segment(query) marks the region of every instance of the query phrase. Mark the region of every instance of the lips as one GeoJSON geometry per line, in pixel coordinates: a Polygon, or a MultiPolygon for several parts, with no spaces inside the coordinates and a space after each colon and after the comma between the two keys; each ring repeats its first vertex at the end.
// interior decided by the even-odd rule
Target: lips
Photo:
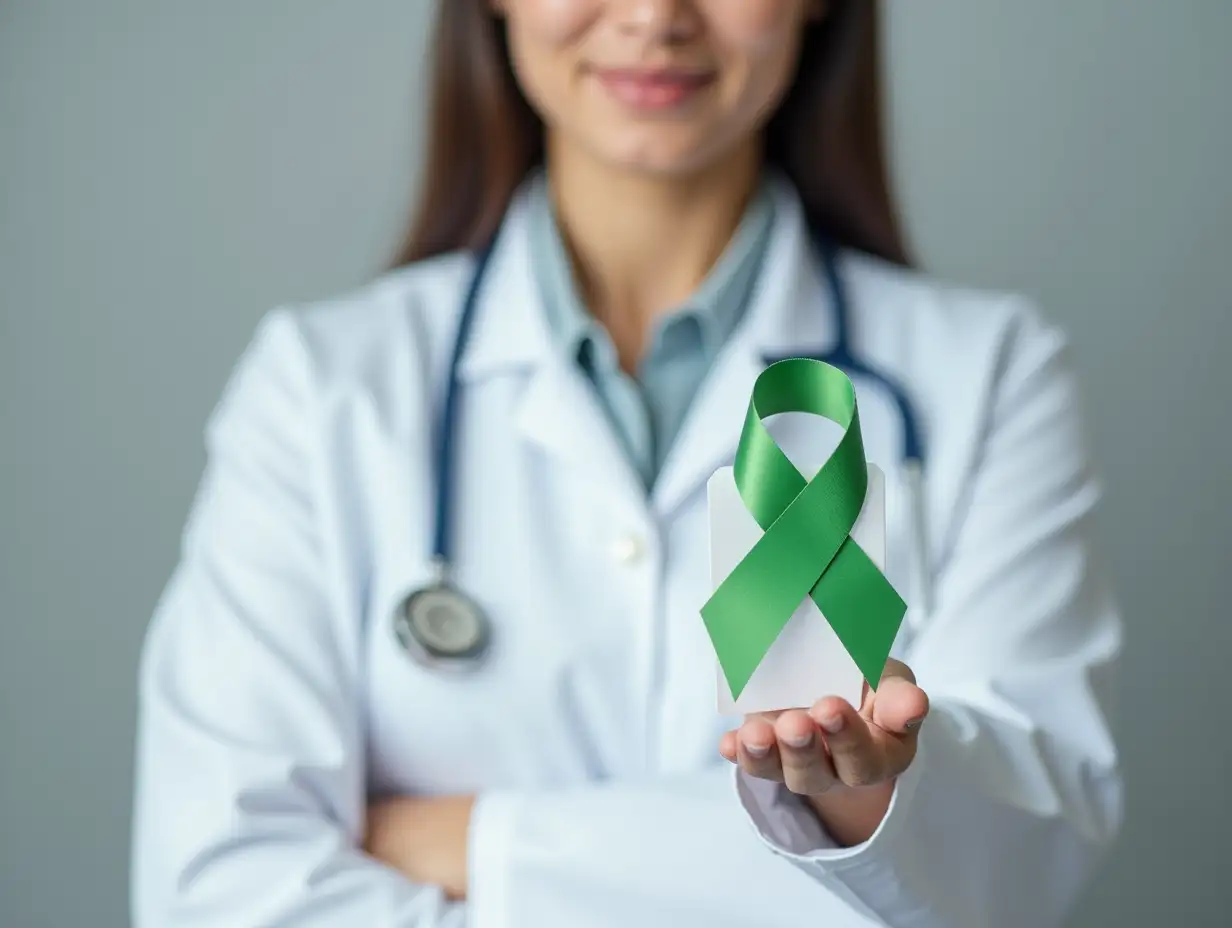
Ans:
{"type": "Polygon", "coordinates": [[[605,90],[621,103],[639,109],[664,109],[682,105],[713,83],[714,75],[709,72],[674,69],[612,69],[595,69],[594,74],[605,90]]]}

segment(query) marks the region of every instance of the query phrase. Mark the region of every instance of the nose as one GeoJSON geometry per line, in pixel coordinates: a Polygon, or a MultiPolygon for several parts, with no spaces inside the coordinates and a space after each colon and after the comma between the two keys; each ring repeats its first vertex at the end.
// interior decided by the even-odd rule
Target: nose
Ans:
{"type": "Polygon", "coordinates": [[[695,0],[613,0],[618,26],[622,32],[629,36],[665,44],[678,44],[688,41],[696,36],[701,26],[701,19],[695,0]]]}

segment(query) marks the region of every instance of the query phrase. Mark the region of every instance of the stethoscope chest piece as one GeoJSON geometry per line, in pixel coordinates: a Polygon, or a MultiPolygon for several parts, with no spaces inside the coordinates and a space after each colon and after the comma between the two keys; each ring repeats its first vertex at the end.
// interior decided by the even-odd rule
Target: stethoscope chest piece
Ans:
{"type": "Polygon", "coordinates": [[[394,631],[403,649],[420,663],[435,669],[468,670],[478,665],[487,652],[490,641],[490,625],[483,612],[474,601],[447,583],[440,582],[409,593],[394,615],[394,631]]]}

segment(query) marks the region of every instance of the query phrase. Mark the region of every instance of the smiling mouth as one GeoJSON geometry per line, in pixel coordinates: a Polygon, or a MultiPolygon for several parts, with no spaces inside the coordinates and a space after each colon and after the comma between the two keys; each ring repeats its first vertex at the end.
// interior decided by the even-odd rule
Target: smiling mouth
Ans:
{"type": "Polygon", "coordinates": [[[715,82],[714,72],[670,69],[596,68],[592,72],[602,87],[617,101],[632,108],[646,110],[665,110],[687,103],[715,82]]]}

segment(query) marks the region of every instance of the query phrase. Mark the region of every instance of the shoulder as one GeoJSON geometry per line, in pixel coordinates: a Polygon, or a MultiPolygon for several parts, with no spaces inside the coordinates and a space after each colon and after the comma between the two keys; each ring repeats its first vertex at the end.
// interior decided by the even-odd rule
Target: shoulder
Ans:
{"type": "Polygon", "coordinates": [[[276,306],[261,317],[246,354],[266,358],[271,363],[295,363],[305,368],[305,374],[325,385],[344,386],[349,380],[372,378],[393,367],[409,363],[430,363],[450,339],[473,261],[468,252],[454,252],[390,271],[355,289],[314,301],[276,306]]]}
{"type": "Polygon", "coordinates": [[[990,404],[1024,384],[1029,388],[1043,375],[1075,391],[1067,334],[1032,297],[1019,291],[974,287],[894,264],[868,255],[848,253],[843,265],[854,308],[852,315],[855,334],[881,362],[939,402],[944,400],[952,410],[954,396],[964,396],[973,415],[981,411],[973,399],[982,395],[990,404]]]}
{"type": "Polygon", "coordinates": [[[354,290],[312,302],[277,308],[270,315],[294,331],[319,374],[327,379],[342,379],[381,368],[405,355],[424,362],[437,353],[436,348],[449,340],[472,263],[470,253],[454,252],[390,271],[354,290]]]}
{"type": "Polygon", "coordinates": [[[390,271],[354,289],[317,300],[273,307],[262,315],[234,368],[213,419],[237,417],[249,418],[263,410],[284,420],[322,413],[353,412],[360,404],[383,418],[426,396],[434,377],[445,364],[464,289],[473,263],[469,252],[455,252],[390,271]]]}
{"type": "MultiPolygon", "coordinates": [[[[842,267],[850,293],[853,337],[862,352],[903,384],[915,404],[934,466],[946,474],[971,474],[979,461],[986,459],[988,444],[1009,435],[1035,433],[1045,426],[1068,449],[1083,447],[1082,392],[1066,334],[1030,296],[1020,292],[968,286],[870,257],[848,253],[842,267]]],[[[956,495],[962,490],[960,482],[951,487],[956,495]]]]}
{"type": "Polygon", "coordinates": [[[1029,295],[1017,291],[975,287],[894,264],[867,254],[848,252],[844,259],[844,273],[863,322],[879,330],[893,329],[913,336],[911,341],[945,353],[961,353],[977,347],[993,349],[1010,344],[1037,341],[1057,345],[1065,340],[1064,333],[1029,295]]]}

